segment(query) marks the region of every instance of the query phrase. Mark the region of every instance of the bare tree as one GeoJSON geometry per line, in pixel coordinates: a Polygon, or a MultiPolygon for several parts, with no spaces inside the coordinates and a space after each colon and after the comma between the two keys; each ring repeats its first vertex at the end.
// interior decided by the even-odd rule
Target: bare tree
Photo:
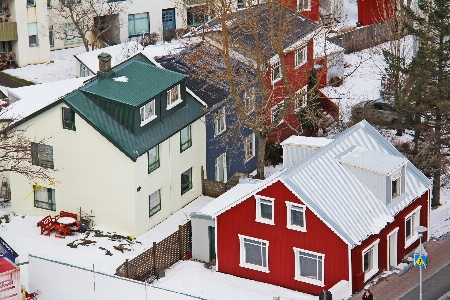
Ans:
{"type": "Polygon", "coordinates": [[[126,13],[126,2],[120,1],[94,0],[53,0],[52,4],[52,8],[49,12],[50,24],[53,24],[53,33],[55,38],[69,42],[78,42],[81,40],[87,52],[90,50],[101,47],[105,42],[109,43],[119,39],[118,35],[120,27],[122,27],[120,16],[126,13]]]}

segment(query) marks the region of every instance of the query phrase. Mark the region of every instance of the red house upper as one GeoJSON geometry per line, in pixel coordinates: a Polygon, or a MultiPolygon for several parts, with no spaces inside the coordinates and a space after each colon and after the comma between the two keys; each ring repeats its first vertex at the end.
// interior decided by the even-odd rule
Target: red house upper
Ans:
{"type": "Polygon", "coordinates": [[[193,241],[193,257],[205,260],[213,259],[216,251],[216,269],[221,272],[289,288],[311,294],[318,295],[323,284],[333,288],[333,295],[340,299],[362,289],[364,284],[384,269],[397,265],[405,255],[419,244],[418,235],[414,228],[419,225],[428,227],[430,181],[372,127],[364,120],[330,140],[292,136],[284,144],[285,169],[263,181],[251,180],[235,187],[192,215],[193,241]],[[208,231],[202,228],[209,225],[208,231]]]}

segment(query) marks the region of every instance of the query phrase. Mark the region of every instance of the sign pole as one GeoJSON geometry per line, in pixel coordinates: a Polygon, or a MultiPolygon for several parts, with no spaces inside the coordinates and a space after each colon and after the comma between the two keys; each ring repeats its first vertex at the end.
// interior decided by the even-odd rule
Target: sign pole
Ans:
{"type": "MultiPolygon", "coordinates": [[[[423,267],[419,266],[420,272],[420,300],[422,300],[422,268],[423,267]]],[[[422,257],[422,245],[421,241],[422,235],[423,234],[419,233],[420,245],[420,257],[422,257]]]]}

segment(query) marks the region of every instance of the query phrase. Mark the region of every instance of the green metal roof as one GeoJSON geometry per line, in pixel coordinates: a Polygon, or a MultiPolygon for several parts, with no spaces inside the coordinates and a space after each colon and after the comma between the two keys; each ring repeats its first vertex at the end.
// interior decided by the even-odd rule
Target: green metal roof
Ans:
{"type": "Polygon", "coordinates": [[[159,68],[148,63],[144,63],[133,59],[131,59],[112,69],[115,73],[112,77],[97,77],[90,83],[80,89],[90,94],[136,107],[141,105],[152,98],[171,87],[185,78],[187,76],[175,72],[159,68]]]}

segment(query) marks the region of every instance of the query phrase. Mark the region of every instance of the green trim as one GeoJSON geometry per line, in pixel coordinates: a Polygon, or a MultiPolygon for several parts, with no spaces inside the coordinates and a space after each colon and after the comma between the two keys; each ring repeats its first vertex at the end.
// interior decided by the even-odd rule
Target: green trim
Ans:
{"type": "Polygon", "coordinates": [[[152,208],[151,206],[150,199],[151,195],[149,195],[149,217],[151,217],[160,211],[162,206],[161,199],[161,194],[160,189],[154,192],[158,192],[159,200],[159,204],[152,208]]]}
{"type": "Polygon", "coordinates": [[[192,146],[192,134],[191,125],[186,126],[188,127],[183,128],[180,132],[180,153],[183,152],[192,146]],[[182,139],[182,131],[184,130],[187,129],[188,131],[188,138],[187,140],[183,142],[182,139]]]}
{"type": "Polygon", "coordinates": [[[148,151],[147,150],[148,164],[148,174],[149,174],[160,167],[160,159],[159,144],[153,148],[148,151]],[[155,147],[156,149],[156,157],[157,159],[151,163],[150,162],[150,157],[149,152],[154,149],[155,147]]]}
{"type": "Polygon", "coordinates": [[[181,195],[185,194],[187,192],[193,188],[192,181],[192,168],[189,168],[189,169],[182,173],[181,176],[181,195]],[[183,174],[187,172],[189,172],[189,181],[183,184],[183,176],[187,176],[183,174]]]}
{"type": "Polygon", "coordinates": [[[33,185],[34,193],[34,207],[38,208],[52,211],[56,211],[56,205],[54,197],[54,190],[49,188],[41,187],[41,189],[46,189],[47,191],[47,195],[49,194],[48,191],[48,190],[52,191],[50,193],[50,197],[49,201],[45,201],[37,200],[36,197],[36,189],[37,189],[35,185],[33,185]]]}

